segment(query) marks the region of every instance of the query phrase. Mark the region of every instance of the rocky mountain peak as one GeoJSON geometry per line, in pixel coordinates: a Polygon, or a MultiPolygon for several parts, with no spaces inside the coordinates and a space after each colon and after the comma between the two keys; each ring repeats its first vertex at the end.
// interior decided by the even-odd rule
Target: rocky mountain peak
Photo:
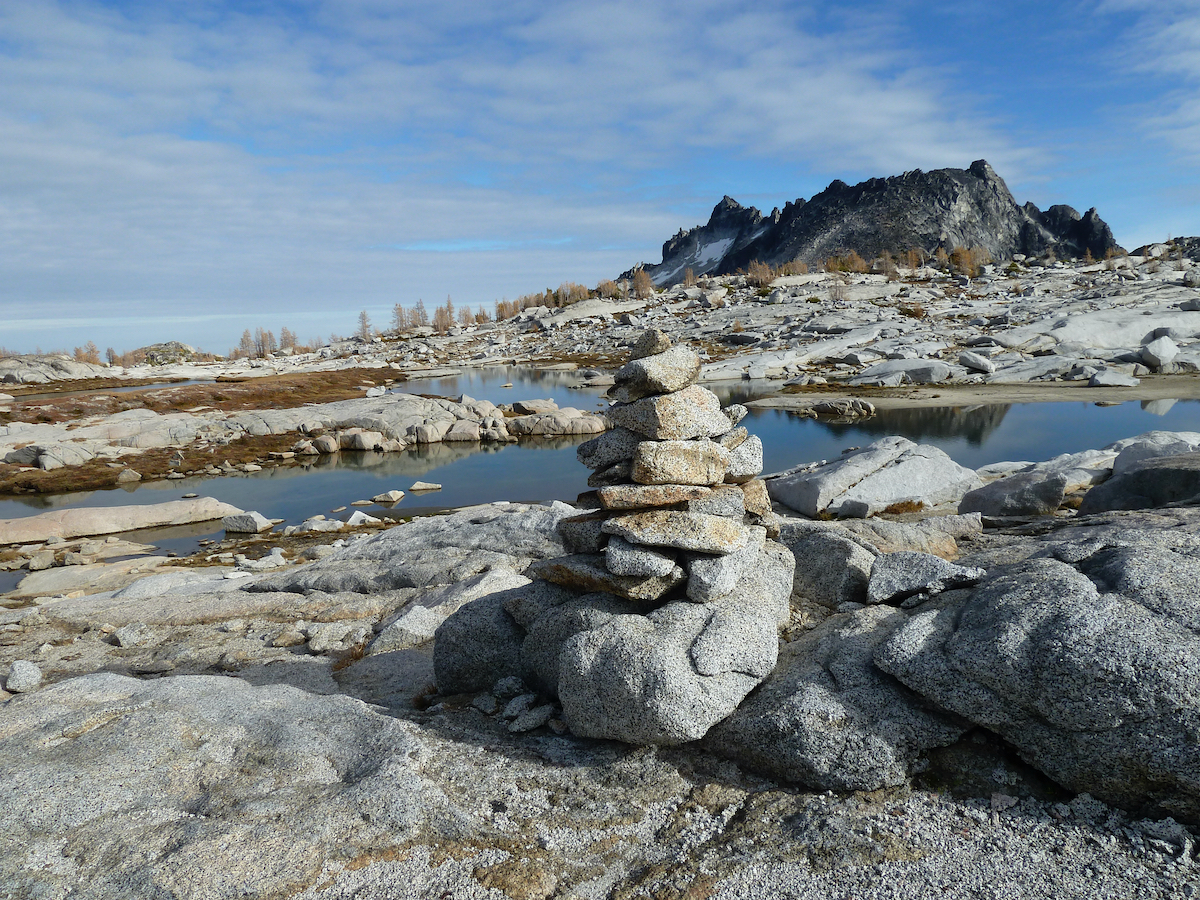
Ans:
{"type": "Polygon", "coordinates": [[[915,247],[931,254],[940,248],[949,251],[956,247],[983,247],[998,262],[1017,254],[1036,255],[1052,252],[1059,256],[1078,257],[1090,252],[1097,259],[1118,248],[1110,229],[1093,208],[1082,216],[1070,206],[1056,205],[1043,212],[1031,203],[1019,206],[1005,183],[986,160],[979,159],[965,169],[914,170],[886,178],[875,177],[852,186],[837,178],[807,202],[802,197],[767,216],[726,196],[715,206],[707,224],[681,231],[663,245],[663,262],[644,267],[658,286],[681,282],[689,268],[695,274],[731,274],[757,260],[776,266],[796,259],[814,266],[828,257],[854,251],[868,260],[885,252],[900,253],[915,247]]]}

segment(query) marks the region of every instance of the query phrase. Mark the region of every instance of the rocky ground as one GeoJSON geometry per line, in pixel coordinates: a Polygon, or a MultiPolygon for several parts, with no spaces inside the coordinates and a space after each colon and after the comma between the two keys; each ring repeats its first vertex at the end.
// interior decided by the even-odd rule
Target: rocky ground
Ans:
{"type": "MultiPolygon", "coordinates": [[[[909,278],[794,276],[761,293],[736,279],[622,305],[527,313],[517,323],[352,347],[359,352],[312,365],[394,368],[404,378],[448,364],[574,364],[593,383],[608,379],[648,324],[701,354],[681,382],[621,369],[614,392],[629,405],[611,423],[580,413],[403,396],[373,384],[374,395],[281,409],[103,413],[75,422],[8,423],[7,466],[49,472],[89,463],[66,456],[72,443],[115,471],[135,470],[141,441],[190,459],[232,435],[283,435],[296,455],[364,444],[493,440],[618,426],[579,451],[598,478],[583,532],[575,505],[492,504],[396,525],[320,535],[268,565],[251,566],[253,534],[204,566],[154,565],[128,581],[0,608],[0,822],[0,896],[625,897],[1193,897],[1200,891],[1194,840],[1200,819],[1200,658],[1197,651],[1199,435],[1156,433],[1054,460],[964,470],[933,449],[890,438],[823,465],[806,465],[759,481],[732,457],[747,442],[732,414],[721,424],[700,394],[680,420],[663,407],[730,376],[793,384],[778,402],[851,416],[910,391],[1058,390],[1141,391],[1172,377],[1171,397],[1186,396],[1200,320],[1196,267],[1147,256],[1091,266],[1018,266],[966,284],[928,271],[909,278]],[[778,579],[771,546],[793,567],[765,666],[764,615],[743,615],[736,586],[759,577],[764,598],[778,579]],[[666,579],[665,605],[643,593],[655,578],[666,579]],[[451,683],[450,672],[482,672],[477,684],[451,683]],[[751,512],[759,484],[774,503],[751,512]]],[[[64,555],[120,560],[144,549],[86,532],[35,537],[0,556],[29,568],[64,555]]]]}

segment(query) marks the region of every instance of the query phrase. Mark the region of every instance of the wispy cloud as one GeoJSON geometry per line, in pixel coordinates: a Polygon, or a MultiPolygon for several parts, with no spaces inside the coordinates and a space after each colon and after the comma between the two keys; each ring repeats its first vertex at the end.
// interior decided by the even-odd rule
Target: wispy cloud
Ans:
{"type": "Polygon", "coordinates": [[[177,338],[157,316],[167,302],[227,319],[194,321],[195,341],[218,347],[260,317],[284,317],[292,310],[326,310],[327,330],[354,309],[450,293],[472,304],[570,279],[591,282],[656,255],[660,241],[682,223],[673,209],[711,205],[709,176],[764,165],[833,177],[960,164],[984,155],[1010,179],[1037,168],[1038,150],[1013,142],[970,92],[900,39],[896,20],[883,12],[769,0],[750,6],[707,0],[659,0],[406,4],[372,0],[309,0],[251,5],[202,0],[138,4],[28,0],[0,6],[0,250],[6,267],[0,302],[7,312],[36,303],[55,316],[93,321],[96,312],[144,319],[144,328],[122,330],[132,340],[177,338]],[[447,268],[451,252],[468,262],[447,268]]]}
{"type": "Polygon", "coordinates": [[[1150,133],[1171,142],[1181,160],[1200,164],[1200,0],[1175,0],[1171,2],[1153,2],[1149,0],[1103,0],[1099,7],[1102,12],[1125,17],[1128,24],[1127,40],[1122,42],[1119,58],[1129,73],[1156,76],[1169,82],[1166,90],[1154,90],[1133,113],[1150,133]]]}

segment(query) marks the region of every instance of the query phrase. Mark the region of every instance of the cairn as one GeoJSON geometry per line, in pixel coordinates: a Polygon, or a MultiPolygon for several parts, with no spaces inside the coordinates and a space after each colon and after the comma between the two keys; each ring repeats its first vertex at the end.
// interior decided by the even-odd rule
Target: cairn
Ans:
{"type": "Polygon", "coordinates": [[[778,524],[762,481],[762,444],[739,423],[748,412],[738,404],[723,409],[716,395],[696,384],[701,364],[696,353],[684,346],[674,346],[663,332],[649,330],[637,340],[628,363],[617,372],[607,415],[615,427],[578,447],[578,459],[594,471],[580,503],[587,511],[557,523],[568,556],[537,561],[528,569],[532,584],[467,605],[439,627],[433,660],[441,692],[483,691],[501,676],[516,675],[561,705],[564,724],[576,735],[647,745],[670,745],[696,740],[729,714],[776,667],[779,627],[787,622],[795,563],[792,554],[776,541],[778,524]]]}
{"type": "Polygon", "coordinates": [[[620,608],[622,613],[566,642],[560,655],[558,693],[566,722],[575,734],[663,745],[696,739],[728,714],[775,666],[778,627],[788,619],[793,563],[791,553],[769,538],[778,537],[778,523],[759,475],[763,466],[761,440],[739,424],[748,411],[738,404],[723,409],[714,393],[696,384],[700,368],[698,354],[684,346],[674,346],[661,331],[647,331],[635,343],[629,362],[617,372],[610,396],[618,402],[607,411],[614,428],[580,446],[577,458],[594,471],[587,483],[596,490],[579,498],[592,511],[560,522],[558,531],[571,555],[536,563],[529,574],[574,591],[606,595],[606,609],[620,608]]]}

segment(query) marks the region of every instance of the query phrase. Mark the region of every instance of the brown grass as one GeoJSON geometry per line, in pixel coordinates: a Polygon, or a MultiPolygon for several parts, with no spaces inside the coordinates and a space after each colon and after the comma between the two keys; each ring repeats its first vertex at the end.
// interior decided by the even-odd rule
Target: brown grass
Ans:
{"type": "Polygon", "coordinates": [[[746,274],[747,281],[751,286],[759,288],[766,288],[773,281],[775,276],[770,266],[758,260],[754,260],[749,265],[746,274]]]}
{"type": "MultiPolygon", "coordinates": [[[[194,445],[184,448],[154,448],[136,456],[125,457],[122,462],[142,475],[142,482],[165,479],[171,472],[195,472],[226,461],[235,466],[252,462],[264,467],[293,464],[292,460],[275,461],[269,459],[269,453],[289,450],[299,437],[296,433],[279,435],[247,436],[228,444],[205,447],[194,445]],[[175,467],[170,462],[181,451],[184,462],[175,467]]],[[[93,459],[80,466],[73,466],[47,471],[0,463],[0,495],[63,493],[75,491],[98,490],[115,486],[121,469],[109,466],[107,460],[93,459]]]]}
{"type": "MultiPolygon", "coordinates": [[[[0,412],[0,425],[15,421],[70,422],[86,416],[105,415],[142,407],[160,413],[188,411],[200,406],[227,412],[258,409],[281,409],[362,397],[364,385],[381,385],[404,379],[404,374],[394,368],[355,368],[328,372],[300,373],[244,379],[222,378],[215,384],[109,394],[103,390],[118,386],[129,386],[129,382],[106,378],[100,385],[92,380],[59,383],[65,392],[82,389],[89,393],[22,401],[22,396],[36,391],[11,392],[15,398],[9,412],[0,412]]],[[[39,386],[44,393],[47,386],[39,386]]]]}
{"type": "Polygon", "coordinates": [[[847,254],[830,257],[825,260],[824,267],[826,272],[841,272],[866,273],[869,267],[866,261],[854,250],[850,250],[847,254]]]}
{"type": "Polygon", "coordinates": [[[912,500],[905,500],[890,505],[883,510],[884,513],[896,515],[917,512],[925,508],[924,502],[912,500]]]}
{"type": "Polygon", "coordinates": [[[637,299],[647,299],[655,294],[655,289],[651,278],[642,268],[638,268],[634,273],[632,288],[637,299]]]}

